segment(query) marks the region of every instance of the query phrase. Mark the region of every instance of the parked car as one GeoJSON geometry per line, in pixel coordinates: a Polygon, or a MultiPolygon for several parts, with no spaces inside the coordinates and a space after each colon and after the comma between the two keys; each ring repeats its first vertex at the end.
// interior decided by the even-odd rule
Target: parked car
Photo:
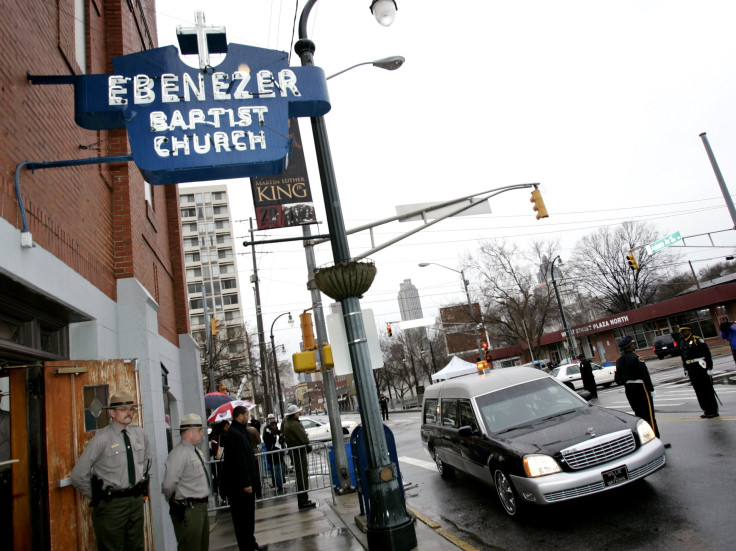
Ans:
{"type": "Polygon", "coordinates": [[[592,405],[555,379],[537,369],[517,367],[478,375],[471,374],[433,385],[425,389],[422,424],[420,430],[423,445],[435,462],[440,476],[449,477],[459,470],[494,487],[505,512],[512,517],[529,504],[546,505],[600,492],[644,478],[663,467],[666,461],[664,446],[647,422],[629,414],[592,405]]]}
{"type": "Polygon", "coordinates": [[[653,349],[658,359],[663,359],[666,355],[676,356],[680,356],[680,345],[677,339],[671,334],[664,334],[654,338],[653,349]]]}
{"type": "MultiPolygon", "coordinates": [[[[310,440],[319,441],[324,441],[332,439],[329,421],[328,423],[311,417],[300,416],[300,421],[304,427],[310,440]]],[[[344,435],[349,435],[357,425],[357,422],[353,421],[342,421],[342,431],[344,435]]]]}
{"type": "MultiPolygon", "coordinates": [[[[581,377],[579,364],[578,362],[561,365],[555,368],[550,372],[550,376],[555,378],[573,390],[581,390],[584,388],[581,377]]],[[[614,383],[616,371],[615,365],[605,366],[591,362],[593,374],[596,382],[596,386],[610,386],[614,383]]]]}

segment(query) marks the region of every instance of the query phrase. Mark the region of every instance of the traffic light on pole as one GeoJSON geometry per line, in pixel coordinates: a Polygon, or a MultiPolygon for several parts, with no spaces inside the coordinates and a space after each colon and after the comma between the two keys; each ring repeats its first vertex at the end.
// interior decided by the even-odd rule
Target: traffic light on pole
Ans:
{"type": "Polygon", "coordinates": [[[635,255],[633,251],[630,251],[626,256],[629,265],[632,270],[637,270],[639,269],[639,265],[636,259],[635,255]]]}
{"type": "Polygon", "coordinates": [[[220,320],[212,316],[211,321],[211,334],[212,336],[216,336],[218,334],[222,327],[220,323],[220,320]]]}
{"type": "Polygon", "coordinates": [[[387,332],[387,336],[390,337],[392,337],[392,330],[391,325],[390,323],[386,325],[387,332]]]}
{"type": "Polygon", "coordinates": [[[538,220],[549,216],[543,199],[539,190],[535,188],[531,193],[531,197],[529,201],[533,203],[533,210],[537,211],[536,218],[538,220]]]}

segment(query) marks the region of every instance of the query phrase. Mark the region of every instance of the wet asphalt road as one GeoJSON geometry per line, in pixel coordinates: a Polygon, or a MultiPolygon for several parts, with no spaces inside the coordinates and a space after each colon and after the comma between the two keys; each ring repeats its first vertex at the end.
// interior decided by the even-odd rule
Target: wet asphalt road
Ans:
{"type": "MultiPolygon", "coordinates": [[[[716,387],[723,404],[720,419],[703,420],[692,389],[683,379],[679,361],[675,358],[648,362],[657,391],[655,410],[663,439],[673,445],[667,452],[667,466],[643,481],[600,494],[552,506],[535,508],[523,519],[508,518],[501,508],[494,490],[461,473],[453,480],[441,480],[419,439],[419,412],[394,413],[388,423],[396,438],[400,466],[409,504],[466,542],[472,548],[484,551],[530,549],[567,550],[628,550],[635,549],[679,551],[712,551],[736,548],[736,468],[736,375],[727,376],[734,384],[720,384],[716,387]]],[[[599,389],[598,405],[631,412],[621,388],[599,389]]],[[[716,358],[716,373],[733,372],[734,364],[731,356],[716,358]]]]}

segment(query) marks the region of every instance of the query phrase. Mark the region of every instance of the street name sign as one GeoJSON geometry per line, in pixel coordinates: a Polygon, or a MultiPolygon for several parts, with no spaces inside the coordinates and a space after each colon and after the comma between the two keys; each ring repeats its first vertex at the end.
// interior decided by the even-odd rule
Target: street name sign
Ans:
{"type": "Polygon", "coordinates": [[[652,243],[646,246],[647,251],[651,256],[657,252],[682,240],[681,233],[678,231],[674,233],[652,243]]]}

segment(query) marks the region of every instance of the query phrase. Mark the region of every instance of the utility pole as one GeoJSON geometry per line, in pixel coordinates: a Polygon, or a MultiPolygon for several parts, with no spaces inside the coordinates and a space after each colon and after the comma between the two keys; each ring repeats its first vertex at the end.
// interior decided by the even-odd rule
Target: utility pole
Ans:
{"type": "Polygon", "coordinates": [[[250,280],[254,285],[258,338],[261,369],[264,388],[264,415],[272,412],[270,396],[270,388],[268,374],[268,365],[262,315],[257,267],[257,263],[254,240],[253,219],[249,218],[250,226],[251,248],[253,267],[253,274],[250,280]]]}
{"type": "Polygon", "coordinates": [[[303,225],[304,244],[308,274],[308,281],[307,286],[311,295],[317,341],[317,351],[319,355],[325,400],[332,438],[334,456],[338,478],[339,494],[353,491],[349,471],[347,453],[344,441],[335,381],[334,369],[326,369],[322,356],[322,346],[327,340],[327,332],[321,292],[317,287],[314,280],[314,273],[316,266],[313,242],[311,238],[311,230],[309,225],[303,225]]]}

